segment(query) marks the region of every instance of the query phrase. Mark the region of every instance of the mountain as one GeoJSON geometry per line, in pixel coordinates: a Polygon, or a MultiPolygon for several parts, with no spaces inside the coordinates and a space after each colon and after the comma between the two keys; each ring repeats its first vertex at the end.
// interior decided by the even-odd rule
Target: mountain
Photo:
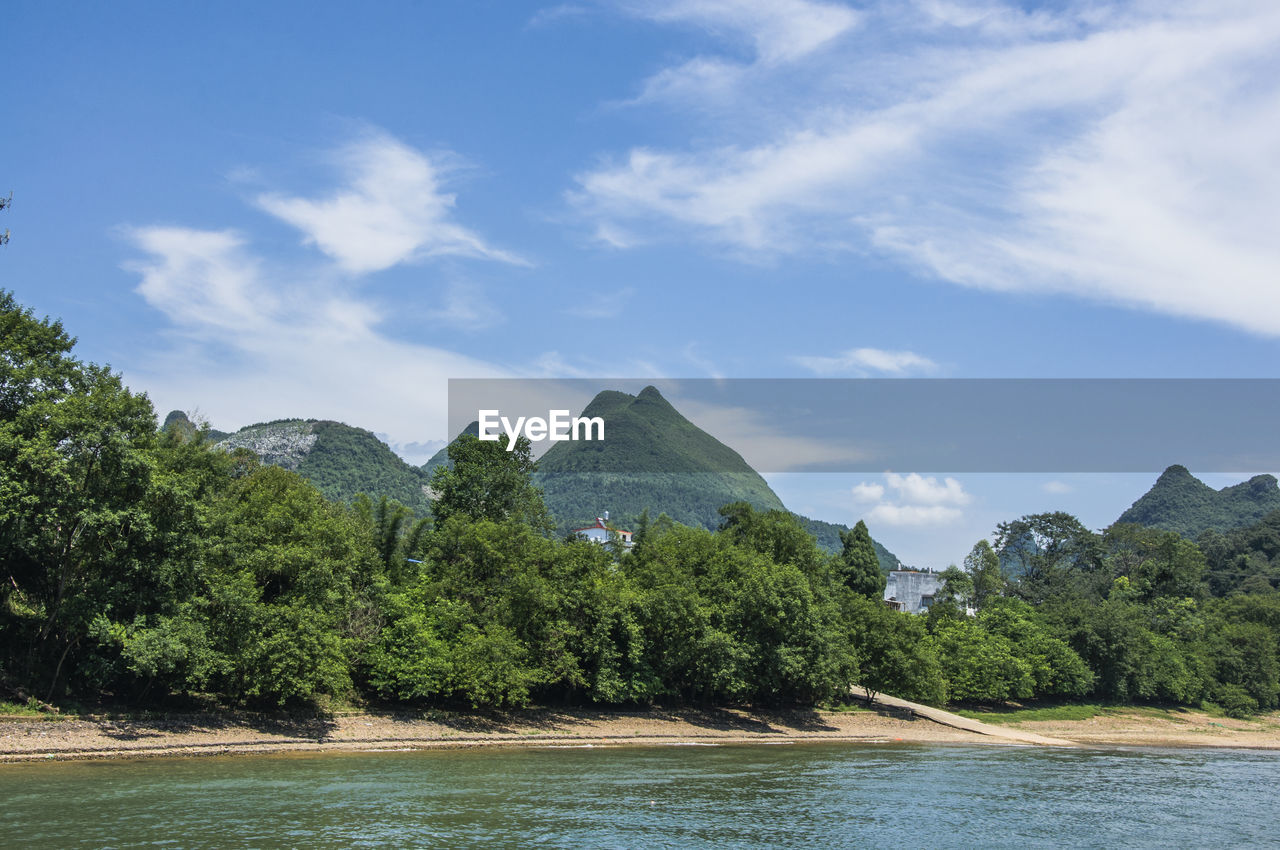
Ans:
{"type": "MultiPolygon", "coordinates": [[[[654,387],[648,387],[635,396],[613,391],[601,392],[581,414],[605,419],[607,440],[555,443],[541,458],[534,482],[543,489],[546,504],[562,529],[589,525],[607,509],[614,524],[628,528],[646,507],[653,518],[664,512],[677,522],[714,529],[720,525],[719,507],[734,501],[746,501],[759,510],[786,510],[780,499],[739,454],[687,420],[654,387]]],[[[244,447],[266,462],[299,472],[331,499],[347,501],[362,491],[375,499],[384,494],[425,516],[431,508],[426,491],[433,469],[448,462],[447,446],[420,468],[405,463],[371,432],[332,421],[289,419],[249,426],[222,438],[216,445],[228,449],[244,447]]],[[[839,551],[842,526],[796,515],[825,551],[839,551]]],[[[882,571],[899,567],[899,560],[876,541],[882,571]]],[[[165,425],[194,428],[186,418],[171,414],[165,425]]],[[[473,422],[462,433],[478,434],[478,424],[473,422]]]]}
{"type": "Polygon", "coordinates": [[[555,444],[541,457],[535,483],[543,489],[548,507],[564,527],[587,525],[607,509],[619,524],[633,523],[645,507],[655,516],[662,511],[680,523],[715,528],[721,520],[717,508],[733,501],[745,501],[758,510],[785,509],[781,501],[762,478],[736,452],[687,420],[653,387],[647,387],[635,396],[615,391],[600,392],[580,415],[604,419],[606,439],[596,441],[563,441],[555,444]]]}
{"type": "MultiPolygon", "coordinates": [[[[606,440],[557,442],[541,458],[534,482],[543,490],[546,504],[562,530],[589,525],[607,509],[612,523],[624,528],[631,527],[646,507],[654,519],[663,512],[679,523],[715,529],[722,519],[717,510],[730,502],[745,501],[759,510],[787,510],[768,484],[738,453],[686,419],[651,385],[635,396],[615,391],[603,391],[579,415],[604,418],[606,440]]],[[[796,516],[825,551],[839,551],[842,526],[796,516]]],[[[900,566],[897,557],[876,542],[877,554],[884,571],[900,566]]],[[[447,447],[422,467],[427,470],[447,461],[447,447]]],[[[476,422],[463,433],[479,433],[476,422]]]]}
{"type": "Polygon", "coordinates": [[[1197,479],[1184,466],[1174,465],[1165,470],[1152,488],[1119,517],[1118,522],[1132,523],[1174,531],[1192,540],[1208,529],[1224,532],[1257,524],[1269,513],[1280,508],[1280,489],[1273,475],[1258,475],[1243,483],[1215,490],[1197,479]]]}
{"type": "MultiPolygon", "coordinates": [[[[166,417],[161,427],[160,431],[167,431],[175,428],[188,437],[200,429],[188,416],[185,412],[178,410],[173,410],[166,417]]],[[[222,440],[231,435],[225,432],[211,429],[208,433],[209,438],[214,442],[222,440]]]]}
{"type": "Polygon", "coordinates": [[[215,445],[223,449],[248,448],[265,462],[295,471],[308,479],[327,497],[336,501],[350,501],[357,493],[366,493],[375,499],[384,495],[405,505],[421,516],[426,516],[431,507],[424,489],[430,476],[421,469],[407,464],[371,432],[333,421],[293,419],[251,425],[227,436],[215,445]]]}

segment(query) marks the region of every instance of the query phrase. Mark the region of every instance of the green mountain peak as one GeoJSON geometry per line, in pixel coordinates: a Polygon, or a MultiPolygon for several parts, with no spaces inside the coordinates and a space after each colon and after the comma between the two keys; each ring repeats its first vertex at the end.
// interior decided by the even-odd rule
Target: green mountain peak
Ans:
{"type": "Polygon", "coordinates": [[[1272,511],[1280,509],[1280,490],[1273,475],[1257,475],[1245,482],[1216,490],[1193,476],[1184,466],[1175,465],[1165,469],[1153,487],[1120,516],[1117,522],[1139,524],[1173,531],[1193,539],[1210,529],[1222,532],[1255,524],[1272,511]]]}

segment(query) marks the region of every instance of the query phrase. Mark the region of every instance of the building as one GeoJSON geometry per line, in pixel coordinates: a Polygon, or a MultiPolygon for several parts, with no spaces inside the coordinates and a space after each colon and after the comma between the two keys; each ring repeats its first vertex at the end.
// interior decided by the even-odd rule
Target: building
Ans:
{"type": "Polygon", "coordinates": [[[597,517],[594,525],[573,530],[575,534],[581,535],[592,541],[603,544],[609,542],[611,533],[615,533],[625,547],[631,547],[633,543],[632,536],[634,532],[615,528],[607,525],[608,516],[607,511],[604,517],[597,517]]]}
{"type": "Polygon", "coordinates": [[[940,573],[907,569],[890,571],[884,593],[884,602],[893,609],[915,614],[927,612],[943,584],[940,573]]]}

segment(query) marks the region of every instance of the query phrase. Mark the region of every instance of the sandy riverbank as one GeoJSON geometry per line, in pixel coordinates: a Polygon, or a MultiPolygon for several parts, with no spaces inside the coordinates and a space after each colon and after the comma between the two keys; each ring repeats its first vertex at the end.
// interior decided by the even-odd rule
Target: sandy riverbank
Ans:
{"type": "MultiPolygon", "coordinates": [[[[98,717],[46,720],[30,718],[0,719],[0,761],[178,756],[295,751],[364,751],[491,746],[612,746],[796,742],[962,744],[1005,745],[1016,742],[951,727],[889,708],[848,712],[708,710],[613,712],[531,710],[493,717],[441,712],[418,714],[364,713],[305,719],[254,716],[160,715],[125,719],[98,717]]],[[[1146,714],[1102,716],[1088,720],[1035,722],[1004,726],[1090,746],[1202,746],[1280,749],[1280,715],[1250,721],[1232,721],[1188,711],[1166,718],[1146,714]]]]}
{"type": "Polygon", "coordinates": [[[1085,720],[1020,722],[1012,725],[1018,729],[1046,736],[1067,738],[1083,746],[1199,747],[1218,747],[1280,750],[1280,711],[1245,720],[1217,717],[1198,711],[1186,709],[1159,711],[1136,709],[1128,712],[1119,709],[1085,720]]]}
{"type": "Polygon", "coordinates": [[[95,718],[41,720],[18,718],[0,720],[0,761],[60,758],[104,758],[296,751],[361,751],[483,746],[716,744],[721,743],[841,742],[994,743],[988,737],[887,711],[820,712],[816,711],[751,712],[739,710],[703,710],[615,712],[538,710],[491,717],[441,712],[418,714],[363,713],[320,719],[261,718],[248,715],[210,716],[164,716],[124,719],[95,718]]]}

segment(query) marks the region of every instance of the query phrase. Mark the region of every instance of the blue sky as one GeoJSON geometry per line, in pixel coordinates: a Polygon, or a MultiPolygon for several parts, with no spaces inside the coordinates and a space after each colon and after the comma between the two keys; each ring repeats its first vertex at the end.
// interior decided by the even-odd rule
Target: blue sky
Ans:
{"type": "MultiPolygon", "coordinates": [[[[626,0],[614,3],[264,4],[11,3],[6,7],[6,131],[0,138],[0,190],[14,192],[0,282],[41,313],[59,316],[80,340],[80,355],[117,368],[160,409],[197,409],[221,429],[284,416],[331,417],[374,430],[415,461],[444,439],[445,379],[496,375],[550,377],[1275,377],[1280,333],[1280,72],[1280,7],[1258,2],[1015,3],[936,1],[850,4],[802,0],[626,0]]],[[[776,478],[788,505],[845,523],[866,514],[876,535],[914,563],[954,561],[999,518],[1059,506],[1101,526],[1144,490],[1149,481],[959,480],[965,499],[937,480],[776,478]]]]}

